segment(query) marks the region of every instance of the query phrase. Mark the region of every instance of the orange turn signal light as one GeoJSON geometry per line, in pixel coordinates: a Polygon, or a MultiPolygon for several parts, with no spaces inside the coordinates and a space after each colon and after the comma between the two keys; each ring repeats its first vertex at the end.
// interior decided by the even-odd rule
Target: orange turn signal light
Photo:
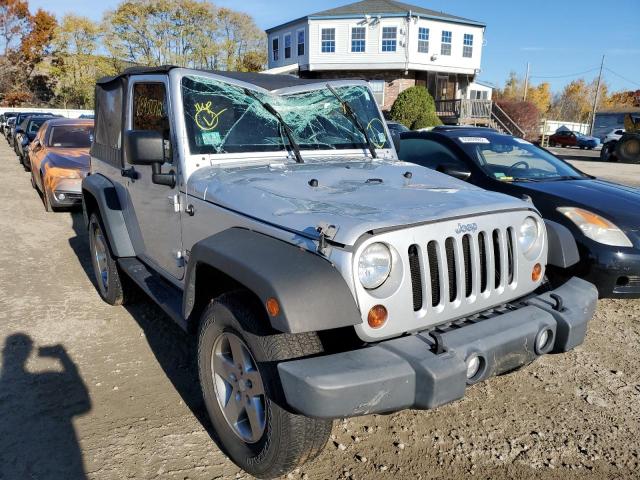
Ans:
{"type": "Polygon", "coordinates": [[[386,322],[388,317],[388,313],[386,308],[382,305],[375,305],[369,310],[368,317],[368,323],[371,328],[377,329],[382,327],[386,322]]]}
{"type": "Polygon", "coordinates": [[[266,308],[269,315],[273,317],[277,316],[280,312],[280,306],[278,301],[274,298],[269,298],[266,302],[266,308]]]}
{"type": "Polygon", "coordinates": [[[532,274],[532,279],[535,283],[536,282],[541,278],[542,274],[542,267],[540,263],[538,263],[533,267],[532,274]]]}

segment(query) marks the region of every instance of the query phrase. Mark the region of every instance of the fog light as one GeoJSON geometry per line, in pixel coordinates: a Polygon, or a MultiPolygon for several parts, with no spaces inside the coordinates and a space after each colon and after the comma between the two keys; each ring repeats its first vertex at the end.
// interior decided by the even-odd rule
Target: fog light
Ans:
{"type": "Polygon", "coordinates": [[[381,328],[385,324],[388,317],[388,313],[386,308],[382,305],[376,305],[371,308],[368,314],[368,323],[370,327],[376,329],[381,328]]]}
{"type": "Polygon", "coordinates": [[[63,193],[59,193],[57,196],[59,200],[63,201],[64,199],[65,201],[66,195],[63,193]]]}
{"type": "Polygon", "coordinates": [[[482,360],[479,356],[474,354],[468,357],[466,361],[467,371],[466,375],[468,380],[470,380],[477,376],[479,372],[482,365],[482,360]]]}
{"type": "Polygon", "coordinates": [[[540,263],[538,263],[533,267],[532,274],[532,279],[535,283],[536,282],[541,278],[542,274],[542,267],[540,263]]]}
{"type": "Polygon", "coordinates": [[[549,329],[543,329],[538,335],[536,339],[535,347],[538,354],[546,353],[550,346],[553,339],[553,332],[549,329]]]}

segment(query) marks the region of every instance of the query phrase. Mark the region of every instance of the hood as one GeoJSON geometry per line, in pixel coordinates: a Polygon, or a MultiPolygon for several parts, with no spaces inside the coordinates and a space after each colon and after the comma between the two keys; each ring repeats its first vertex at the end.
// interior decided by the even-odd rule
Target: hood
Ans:
{"type": "Polygon", "coordinates": [[[596,179],[587,179],[583,180],[551,181],[535,183],[517,183],[524,189],[541,193],[553,197],[553,202],[557,207],[564,206],[578,206],[602,215],[614,223],[619,227],[634,231],[640,231],[640,189],[612,183],[596,179]]]}
{"type": "Polygon", "coordinates": [[[48,162],[54,166],[62,168],[66,168],[88,170],[90,162],[89,148],[50,148],[47,155],[48,162]]]}
{"type": "Polygon", "coordinates": [[[188,181],[188,193],[204,200],[312,238],[317,238],[316,227],[321,224],[335,225],[336,229],[335,241],[350,246],[365,232],[378,229],[517,208],[530,208],[529,204],[502,194],[487,191],[426,168],[403,162],[382,160],[367,162],[354,161],[346,162],[311,161],[306,163],[237,168],[207,167],[195,171],[188,181]]]}

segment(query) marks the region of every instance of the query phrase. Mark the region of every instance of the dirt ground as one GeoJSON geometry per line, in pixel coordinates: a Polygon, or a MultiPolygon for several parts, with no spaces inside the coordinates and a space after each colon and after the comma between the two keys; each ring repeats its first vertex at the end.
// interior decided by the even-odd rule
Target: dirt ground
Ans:
{"type": "MultiPolygon", "coordinates": [[[[211,439],[191,357],[192,341],[147,300],[128,308],[106,306],[99,298],[90,279],[87,240],[80,213],[45,213],[41,201],[4,140],[0,140],[0,164],[4,188],[0,189],[0,398],[0,480],[45,479],[196,479],[249,478],[222,454],[211,439]]],[[[373,416],[335,422],[332,440],[318,459],[288,476],[297,479],[428,479],[432,478],[605,479],[640,478],[640,301],[610,301],[601,301],[584,345],[565,355],[547,356],[519,371],[470,388],[463,400],[433,411],[406,411],[387,416],[373,416]]],[[[640,166],[636,166],[634,176],[640,179],[640,166]]]]}

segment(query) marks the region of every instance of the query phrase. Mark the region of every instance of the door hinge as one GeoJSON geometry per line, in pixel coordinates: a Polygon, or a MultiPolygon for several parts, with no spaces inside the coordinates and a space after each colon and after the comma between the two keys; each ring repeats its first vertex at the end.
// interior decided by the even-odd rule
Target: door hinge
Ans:
{"type": "Polygon", "coordinates": [[[176,194],[168,196],[169,202],[173,205],[173,209],[175,213],[179,213],[180,211],[180,199],[179,194],[176,194]]]}

